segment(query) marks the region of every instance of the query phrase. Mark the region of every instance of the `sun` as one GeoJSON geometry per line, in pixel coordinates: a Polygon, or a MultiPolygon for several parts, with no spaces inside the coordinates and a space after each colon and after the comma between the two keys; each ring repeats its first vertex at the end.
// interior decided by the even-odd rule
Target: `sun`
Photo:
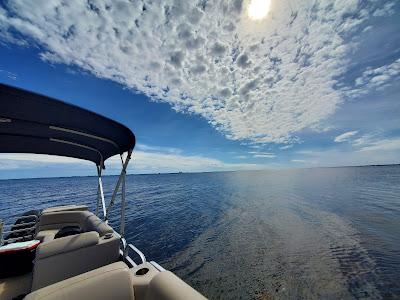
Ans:
{"type": "Polygon", "coordinates": [[[260,20],[266,17],[270,9],[271,4],[271,0],[250,0],[250,2],[248,6],[248,15],[250,19],[255,20],[260,20]]]}

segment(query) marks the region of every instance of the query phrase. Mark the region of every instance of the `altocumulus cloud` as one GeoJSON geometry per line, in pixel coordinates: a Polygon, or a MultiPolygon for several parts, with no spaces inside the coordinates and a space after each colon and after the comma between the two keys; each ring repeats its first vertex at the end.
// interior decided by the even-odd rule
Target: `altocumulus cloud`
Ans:
{"type": "Polygon", "coordinates": [[[344,142],[349,140],[352,137],[358,133],[358,131],[349,131],[335,137],[334,141],[338,143],[340,142],[344,142]]]}
{"type": "MultiPolygon", "coordinates": [[[[335,88],[339,79],[346,71],[348,53],[356,46],[350,37],[362,29],[366,20],[390,13],[393,5],[388,4],[382,8],[378,1],[341,0],[337,1],[274,1],[268,17],[262,21],[252,22],[246,14],[247,1],[234,0],[218,1],[108,1],[14,0],[0,6],[0,33],[3,40],[27,45],[34,41],[40,46],[42,59],[53,62],[76,65],[99,77],[114,80],[155,100],[167,102],[177,111],[201,115],[230,139],[262,143],[270,142],[289,143],[295,139],[295,134],[303,129],[316,127],[334,112],[349,92],[335,88]]],[[[379,85],[387,79],[382,77],[392,72],[384,67],[376,71],[369,70],[356,82],[358,86],[365,85],[373,77],[372,85],[379,85]]]]}

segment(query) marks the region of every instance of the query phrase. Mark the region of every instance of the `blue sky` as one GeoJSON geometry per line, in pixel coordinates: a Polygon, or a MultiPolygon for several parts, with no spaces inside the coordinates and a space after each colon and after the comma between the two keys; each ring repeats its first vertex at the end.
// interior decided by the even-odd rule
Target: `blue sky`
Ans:
{"type": "MultiPolygon", "coordinates": [[[[34,1],[17,0],[0,2],[0,82],[45,94],[87,108],[125,124],[136,134],[138,143],[130,173],[150,173],[184,171],[217,171],[399,163],[400,140],[400,3],[396,1],[360,1],[352,0],[330,1],[271,1],[270,11],[263,19],[255,20],[249,16],[250,1],[135,1],[34,1]]],[[[0,154],[0,178],[94,175],[96,169],[90,164],[68,159],[26,155],[0,154]]],[[[107,169],[108,174],[117,173],[117,163],[111,160],[107,169]]]]}

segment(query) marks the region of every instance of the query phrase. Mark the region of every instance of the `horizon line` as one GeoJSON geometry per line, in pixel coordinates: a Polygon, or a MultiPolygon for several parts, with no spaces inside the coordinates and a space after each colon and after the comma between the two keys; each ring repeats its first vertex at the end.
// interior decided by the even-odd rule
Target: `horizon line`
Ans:
{"type": "MultiPolygon", "coordinates": [[[[341,168],[345,168],[376,167],[400,166],[400,163],[391,163],[389,164],[378,164],[356,165],[332,166],[325,166],[305,167],[293,168],[271,169],[267,169],[245,170],[227,170],[215,171],[189,172],[185,171],[171,172],[166,172],[144,173],[138,173],[126,174],[126,176],[160,175],[168,175],[191,174],[199,174],[214,173],[251,172],[276,171],[302,170],[313,169],[318,169],[341,168]]],[[[0,178],[0,181],[15,180],[40,179],[54,179],[71,178],[75,178],[92,177],[97,178],[97,175],[74,175],[72,176],[60,176],[38,177],[31,177],[9,178],[0,178]]],[[[115,174],[111,175],[102,175],[102,177],[112,177],[119,176],[119,174],[115,174]]]]}

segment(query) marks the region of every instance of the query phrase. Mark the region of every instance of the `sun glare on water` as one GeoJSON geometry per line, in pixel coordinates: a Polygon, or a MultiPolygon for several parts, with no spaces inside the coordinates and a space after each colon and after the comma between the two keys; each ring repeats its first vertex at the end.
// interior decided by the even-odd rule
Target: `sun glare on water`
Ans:
{"type": "Polygon", "coordinates": [[[250,2],[248,8],[248,15],[250,19],[255,20],[260,20],[266,17],[270,9],[271,1],[272,0],[250,0],[250,2]]]}

